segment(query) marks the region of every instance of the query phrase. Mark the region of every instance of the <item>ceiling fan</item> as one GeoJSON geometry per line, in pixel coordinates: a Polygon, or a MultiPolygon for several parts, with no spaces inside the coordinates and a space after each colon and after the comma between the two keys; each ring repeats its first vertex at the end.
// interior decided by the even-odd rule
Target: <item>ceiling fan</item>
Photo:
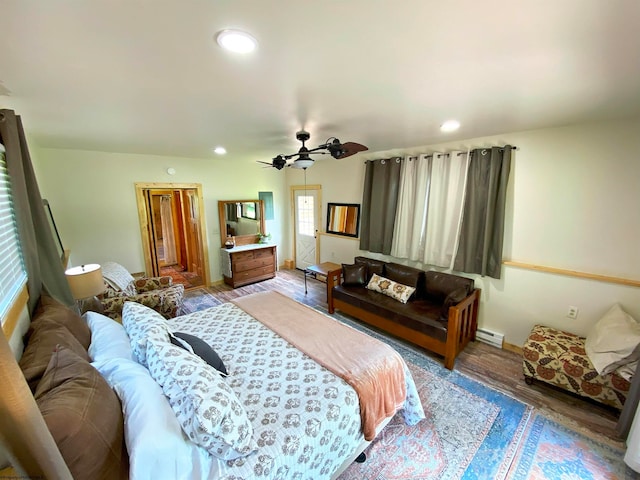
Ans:
{"type": "Polygon", "coordinates": [[[313,165],[314,160],[309,156],[315,154],[329,154],[336,159],[340,159],[348,157],[362,151],[369,150],[366,146],[353,142],[349,142],[341,143],[337,138],[333,137],[329,138],[325,143],[309,150],[304,143],[310,138],[309,132],[302,130],[296,133],[296,139],[302,142],[302,146],[297,153],[286,155],[280,154],[273,158],[271,163],[260,161],[257,163],[262,163],[280,170],[285,167],[301,168],[305,169],[313,165]],[[289,163],[288,160],[297,157],[294,161],[289,163]]]}

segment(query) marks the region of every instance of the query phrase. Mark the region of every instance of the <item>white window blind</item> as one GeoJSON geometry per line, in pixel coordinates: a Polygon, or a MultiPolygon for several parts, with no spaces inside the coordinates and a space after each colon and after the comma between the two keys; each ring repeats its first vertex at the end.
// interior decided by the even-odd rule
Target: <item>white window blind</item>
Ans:
{"type": "Polygon", "coordinates": [[[15,217],[11,195],[10,180],[7,169],[4,146],[0,143],[0,318],[4,319],[9,308],[26,282],[27,277],[19,241],[15,217]]]}

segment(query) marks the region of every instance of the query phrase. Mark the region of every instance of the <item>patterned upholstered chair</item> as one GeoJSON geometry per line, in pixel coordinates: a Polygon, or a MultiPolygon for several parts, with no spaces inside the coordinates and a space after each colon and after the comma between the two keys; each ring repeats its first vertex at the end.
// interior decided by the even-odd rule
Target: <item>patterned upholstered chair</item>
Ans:
{"type": "Polygon", "coordinates": [[[136,279],[121,265],[114,262],[107,262],[102,265],[102,272],[106,288],[100,299],[105,315],[120,321],[123,307],[125,302],[130,301],[139,303],[154,309],[166,318],[172,318],[178,315],[182,306],[185,287],[181,284],[173,284],[172,278],[168,276],[160,277],[145,277],[136,279]]]}
{"type": "Polygon", "coordinates": [[[523,347],[523,370],[526,383],[531,384],[535,380],[545,382],[570,392],[613,407],[621,410],[625,401],[630,388],[630,383],[616,372],[600,376],[585,351],[585,338],[568,332],[541,325],[535,325],[523,347]]]}

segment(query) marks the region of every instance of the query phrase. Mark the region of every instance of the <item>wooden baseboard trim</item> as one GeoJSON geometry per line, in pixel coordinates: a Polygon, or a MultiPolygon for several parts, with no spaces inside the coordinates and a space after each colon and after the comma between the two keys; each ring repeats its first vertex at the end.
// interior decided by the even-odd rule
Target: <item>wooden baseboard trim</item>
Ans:
{"type": "Polygon", "coordinates": [[[509,351],[522,355],[523,349],[522,351],[522,347],[512,344],[505,342],[503,342],[503,349],[509,351]]]}

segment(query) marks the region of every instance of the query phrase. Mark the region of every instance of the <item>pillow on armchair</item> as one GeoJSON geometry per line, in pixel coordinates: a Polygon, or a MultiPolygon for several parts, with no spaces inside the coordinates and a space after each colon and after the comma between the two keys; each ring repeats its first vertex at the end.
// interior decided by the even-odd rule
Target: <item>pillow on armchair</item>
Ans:
{"type": "Polygon", "coordinates": [[[183,303],[184,287],[181,283],[173,285],[172,277],[167,276],[135,279],[123,266],[114,262],[107,262],[101,267],[106,288],[101,300],[105,315],[117,320],[121,321],[124,303],[128,301],[139,303],[155,310],[167,318],[172,318],[178,315],[183,303]]]}
{"type": "Polygon", "coordinates": [[[108,296],[113,292],[119,292],[131,296],[137,293],[134,283],[135,279],[123,266],[114,262],[105,262],[102,266],[102,274],[107,287],[107,292],[104,294],[108,296]]]}

